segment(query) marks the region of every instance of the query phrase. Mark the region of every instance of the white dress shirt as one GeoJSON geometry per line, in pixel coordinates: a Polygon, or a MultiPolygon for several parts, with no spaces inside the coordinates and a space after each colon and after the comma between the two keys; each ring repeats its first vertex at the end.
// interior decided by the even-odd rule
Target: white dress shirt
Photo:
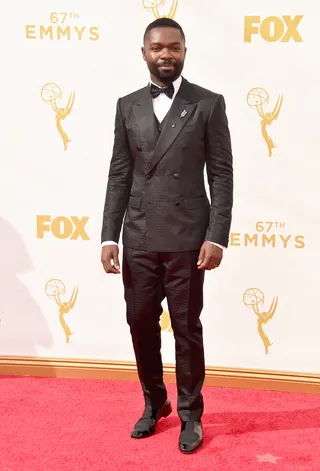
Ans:
{"type": "MultiPolygon", "coordinates": [[[[156,116],[159,122],[161,123],[169,111],[173,101],[175,97],[178,92],[182,82],[182,78],[181,76],[173,82],[174,90],[174,94],[171,100],[166,94],[162,93],[157,97],[152,100],[153,104],[153,109],[156,116]]],[[[117,245],[117,243],[113,241],[106,241],[102,243],[102,247],[108,245],[117,245]]],[[[223,249],[226,249],[219,244],[212,242],[211,243],[223,249]]],[[[157,86],[159,85],[153,84],[157,86]]]]}

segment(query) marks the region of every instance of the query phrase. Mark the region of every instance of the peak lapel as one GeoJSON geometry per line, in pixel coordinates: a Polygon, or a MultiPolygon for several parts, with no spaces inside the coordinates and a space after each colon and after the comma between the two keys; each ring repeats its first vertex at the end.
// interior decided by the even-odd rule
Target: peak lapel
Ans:
{"type": "Polygon", "coordinates": [[[152,98],[149,91],[149,87],[146,87],[143,91],[141,98],[138,99],[135,104],[132,105],[135,117],[141,133],[147,143],[150,152],[152,152],[156,145],[159,135],[155,120],[152,101],[152,98]]]}
{"type": "Polygon", "coordinates": [[[183,128],[190,118],[195,107],[196,107],[196,103],[187,98],[188,92],[190,91],[191,85],[184,79],[167,115],[164,125],[154,150],[153,155],[148,168],[146,171],[148,173],[155,167],[181,132],[183,128]]]}

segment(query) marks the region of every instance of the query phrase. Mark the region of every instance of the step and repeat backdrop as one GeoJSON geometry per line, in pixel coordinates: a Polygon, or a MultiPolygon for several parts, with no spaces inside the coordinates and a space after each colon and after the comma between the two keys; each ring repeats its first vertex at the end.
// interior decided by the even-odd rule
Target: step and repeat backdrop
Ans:
{"type": "MultiPolygon", "coordinates": [[[[235,178],[235,199],[229,249],[225,250],[223,263],[218,270],[206,274],[203,320],[207,365],[307,372],[320,372],[320,319],[319,304],[320,252],[319,247],[320,221],[319,152],[320,6],[318,1],[278,0],[229,0],[116,0],[13,1],[0,4],[1,65],[0,280],[0,355],[8,355],[116,360],[135,360],[126,319],[121,276],[105,275],[100,260],[100,236],[103,207],[113,140],[116,99],[148,84],[148,71],[141,55],[142,36],[148,23],[162,16],[173,18],[185,29],[188,50],[184,75],[190,81],[224,95],[232,138],[235,178]]],[[[162,318],[163,358],[166,363],[174,363],[174,340],[167,305],[164,301],[162,318]]]]}

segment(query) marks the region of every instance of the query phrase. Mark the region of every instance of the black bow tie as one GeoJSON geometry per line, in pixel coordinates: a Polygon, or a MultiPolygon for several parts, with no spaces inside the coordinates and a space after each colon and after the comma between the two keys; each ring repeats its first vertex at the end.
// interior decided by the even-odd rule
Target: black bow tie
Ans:
{"type": "Polygon", "coordinates": [[[154,98],[158,97],[161,93],[165,93],[170,99],[172,99],[174,94],[174,87],[172,83],[169,85],[161,88],[153,84],[151,84],[150,92],[152,96],[152,98],[154,98]]]}

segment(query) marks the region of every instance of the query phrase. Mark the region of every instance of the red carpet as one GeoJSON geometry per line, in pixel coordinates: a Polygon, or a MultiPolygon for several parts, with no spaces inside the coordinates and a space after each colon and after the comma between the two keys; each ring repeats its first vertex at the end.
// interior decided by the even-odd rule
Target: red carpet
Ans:
{"type": "MultiPolygon", "coordinates": [[[[204,394],[206,410],[203,420],[205,438],[202,448],[194,455],[182,455],[178,449],[179,420],[175,411],[170,417],[159,422],[156,435],[144,440],[134,440],[130,438],[131,427],[140,415],[142,404],[140,386],[136,383],[92,380],[31,378],[0,377],[0,471],[135,471],[187,471],[191,470],[204,471],[270,471],[320,471],[320,395],[311,395],[219,388],[204,388],[204,394]]],[[[175,386],[171,384],[168,388],[174,407],[176,403],[175,386]]]]}

